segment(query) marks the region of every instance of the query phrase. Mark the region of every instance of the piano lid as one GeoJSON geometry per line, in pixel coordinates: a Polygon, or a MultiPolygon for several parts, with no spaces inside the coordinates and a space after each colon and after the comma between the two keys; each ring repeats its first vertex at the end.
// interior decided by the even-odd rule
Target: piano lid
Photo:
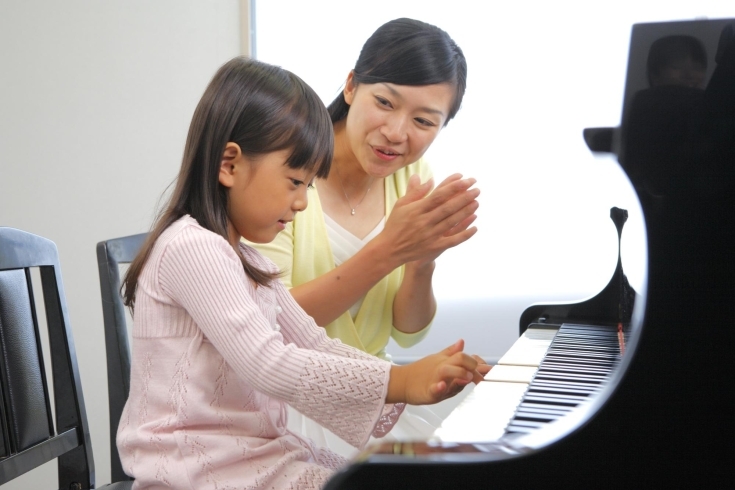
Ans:
{"type": "Polygon", "coordinates": [[[733,487],[735,482],[731,466],[735,456],[735,399],[732,388],[732,357],[735,350],[735,82],[735,18],[640,24],[633,25],[621,128],[590,128],[583,134],[591,150],[614,152],[638,193],[646,224],[648,251],[647,279],[631,319],[631,341],[618,371],[603,393],[582,411],[511,443],[457,444],[452,447],[417,444],[378,446],[335,475],[324,489],[452,488],[471,485],[502,487],[566,485],[576,488],[597,486],[634,487],[645,485],[680,487],[695,483],[700,487],[733,487]]]}

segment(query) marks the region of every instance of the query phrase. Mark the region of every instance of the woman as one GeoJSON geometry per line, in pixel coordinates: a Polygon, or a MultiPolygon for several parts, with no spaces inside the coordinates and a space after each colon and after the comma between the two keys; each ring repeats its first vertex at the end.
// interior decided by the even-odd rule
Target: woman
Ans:
{"type": "MultiPolygon", "coordinates": [[[[365,42],[355,68],[348,74],[343,91],[328,107],[334,129],[335,145],[331,171],[326,179],[318,179],[309,194],[309,204],[272,243],[256,247],[275,262],[283,273],[282,280],[301,307],[327,330],[328,335],[371,354],[388,359],[385,348],[391,336],[401,347],[410,347],[425,337],[437,308],[431,285],[436,259],[444,250],[468,240],[477,230],[469,225],[474,221],[479,190],[471,188],[475,181],[454,174],[434,189],[429,168],[422,157],[441,130],[456,115],[465,92],[467,67],[462,51],[443,29],[413,19],[397,19],[384,24],[365,42]]],[[[398,437],[427,437],[440,420],[427,413],[402,435],[398,425],[392,432],[398,437]]],[[[311,430],[307,435],[324,444],[311,430]]],[[[411,421],[403,414],[403,426],[411,421]]]]}

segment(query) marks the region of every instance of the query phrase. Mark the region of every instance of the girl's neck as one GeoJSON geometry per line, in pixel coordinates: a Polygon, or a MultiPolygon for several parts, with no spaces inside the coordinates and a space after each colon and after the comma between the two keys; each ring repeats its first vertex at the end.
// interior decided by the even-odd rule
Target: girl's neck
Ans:
{"type": "Polygon", "coordinates": [[[230,220],[228,218],[228,232],[229,242],[233,247],[237,248],[241,240],[241,236],[240,235],[230,220]]]}

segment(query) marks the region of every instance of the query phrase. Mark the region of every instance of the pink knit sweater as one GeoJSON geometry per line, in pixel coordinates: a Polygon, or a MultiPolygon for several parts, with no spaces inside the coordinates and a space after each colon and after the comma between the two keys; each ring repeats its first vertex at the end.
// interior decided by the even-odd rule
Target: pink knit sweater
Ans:
{"type": "MultiPolygon", "coordinates": [[[[257,287],[246,277],[239,259],[225,239],[201,227],[188,215],[174,223],[158,239],[138,281],[133,333],[131,389],[116,437],[124,470],[135,478],[135,489],[319,489],[344,459],[288,431],[285,402],[317,421],[356,447],[362,447],[372,434],[379,437],[389,431],[403,409],[403,405],[384,405],[391,365],[327,337],[276,279],[270,287],[257,287]]],[[[241,249],[248,261],[263,269],[274,270],[275,266],[256,251],[243,245],[241,249]]]]}

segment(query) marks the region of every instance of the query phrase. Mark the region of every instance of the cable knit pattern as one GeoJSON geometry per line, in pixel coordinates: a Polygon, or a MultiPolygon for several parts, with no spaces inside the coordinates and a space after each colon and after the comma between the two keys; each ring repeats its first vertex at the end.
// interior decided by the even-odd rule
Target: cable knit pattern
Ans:
{"type": "MultiPolygon", "coordinates": [[[[117,442],[125,471],[136,478],[134,488],[217,489],[319,489],[335,469],[346,463],[343,458],[288,431],[285,402],[322,423],[355,447],[362,447],[372,434],[379,437],[389,430],[405,406],[384,404],[391,365],[330,338],[305,314],[278,280],[270,287],[256,287],[245,275],[239,259],[225,239],[200,227],[191,217],[184,217],[167,229],[157,241],[139,278],[134,320],[130,395],[118,430],[117,442]]],[[[240,248],[248,261],[263,269],[276,270],[274,265],[245,244],[240,248]]]]}

